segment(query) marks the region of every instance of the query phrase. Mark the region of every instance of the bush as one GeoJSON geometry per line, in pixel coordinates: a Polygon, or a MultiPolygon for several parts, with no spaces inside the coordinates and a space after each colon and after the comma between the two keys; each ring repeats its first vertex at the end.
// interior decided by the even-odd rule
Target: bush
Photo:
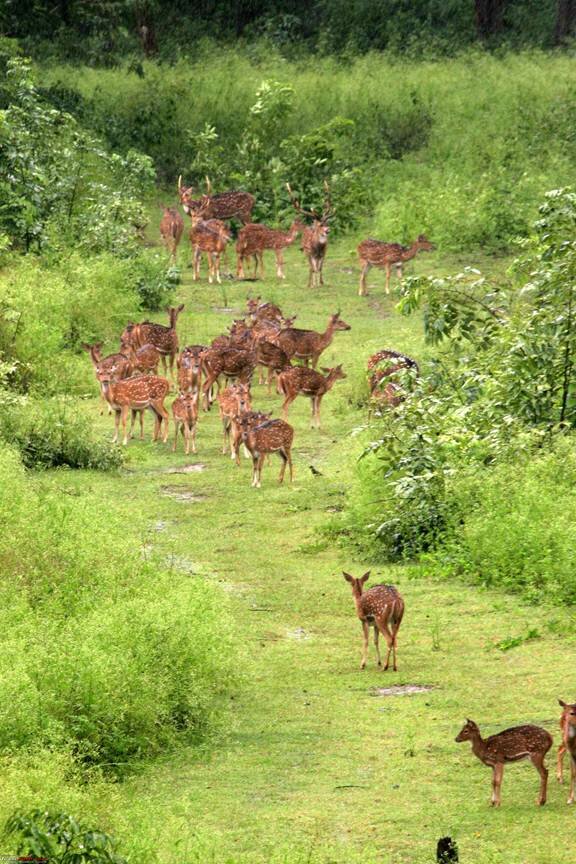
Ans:
{"type": "Polygon", "coordinates": [[[141,309],[149,311],[159,311],[172,303],[176,287],[180,281],[180,272],[175,266],[167,266],[165,254],[149,250],[143,250],[141,254],[133,260],[131,271],[131,278],[141,309]]]}
{"type": "Polygon", "coordinates": [[[0,519],[4,528],[0,540],[0,622],[3,634],[0,655],[0,749],[47,746],[70,749],[81,763],[105,765],[114,772],[124,772],[132,761],[155,753],[181,739],[197,743],[218,730],[225,696],[236,681],[234,639],[224,596],[216,589],[186,575],[165,572],[153,562],[145,563],[127,532],[123,516],[103,501],[94,501],[86,494],[62,495],[61,489],[52,492],[49,479],[40,485],[27,478],[14,450],[0,443],[0,519]]]}
{"type": "Polygon", "coordinates": [[[122,449],[96,436],[89,415],[81,411],[76,400],[57,399],[47,402],[33,402],[3,411],[0,415],[0,437],[18,448],[23,464],[28,468],[42,469],[62,467],[105,470],[118,469],[123,463],[122,449]]]}

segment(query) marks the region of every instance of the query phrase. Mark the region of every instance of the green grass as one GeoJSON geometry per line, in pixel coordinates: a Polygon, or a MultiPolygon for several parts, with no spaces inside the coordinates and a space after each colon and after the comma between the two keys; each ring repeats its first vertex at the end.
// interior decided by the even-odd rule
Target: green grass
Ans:
{"type": "MultiPolygon", "coordinates": [[[[104,501],[125,515],[127,535],[149,555],[156,555],[201,584],[220,586],[242,640],[244,682],[230,701],[231,728],[217,748],[181,748],[147,765],[122,784],[77,788],[63,769],[61,785],[44,790],[36,775],[8,772],[11,784],[0,793],[0,818],[18,801],[67,803],[98,818],[101,825],[119,837],[134,861],[234,864],[386,862],[420,864],[432,861],[437,837],[448,833],[458,838],[462,860],[476,864],[560,864],[574,857],[567,841],[573,814],[551,775],[548,807],[536,808],[537,776],[531,765],[510,766],[506,771],[501,810],[488,808],[490,773],[455,737],[467,715],[475,719],[487,734],[517,723],[536,722],[556,731],[557,697],[570,699],[574,643],[559,635],[570,613],[525,606],[513,598],[480,589],[411,578],[411,568],[377,568],[370,581],[393,581],[406,598],[406,617],[400,632],[399,672],[378,672],[372,653],[367,671],[359,672],[361,632],[342,571],[363,572],[371,562],[355,560],[316,532],[341,507],[354,478],[354,457],[360,446],[355,430],[365,423],[365,413],[348,404],[358,392],[367,354],[387,345],[421,358],[423,352],[418,321],[399,318],[383,292],[383,274],[371,273],[369,298],[357,297],[357,269],[351,241],[330,250],[324,289],[308,292],[304,264],[297,249],[288,251],[286,282],[193,284],[187,270],[178,298],[187,305],[179,324],[181,343],[202,342],[223,331],[250,292],[280,303],[287,312],[298,312],[298,325],[320,327],[337,308],[352,326],[351,333],[339,333],[321,360],[324,366],[342,361],[350,376],[323,400],[323,432],[309,430],[310,405],[297,399],[289,417],[295,428],[295,484],[277,486],[278,458],[265,467],[261,490],[250,489],[250,465],[245,459],[239,469],[221,453],[220,421],[215,410],[200,419],[197,455],[189,459],[161,445],[130,443],[123,473],[53,472],[44,480],[58,490],[104,501]],[[371,688],[404,683],[433,685],[432,692],[410,696],[376,699],[371,688]],[[184,487],[202,500],[185,504],[166,495],[165,486],[184,487]],[[536,627],[541,636],[504,652],[497,648],[536,627]],[[198,461],[206,467],[199,473],[167,474],[165,470],[198,461]],[[323,473],[317,478],[308,470],[311,463],[323,473]]],[[[486,262],[443,259],[438,252],[410,265],[417,272],[438,272],[486,262]]],[[[279,397],[255,386],[255,406],[279,408],[279,397]]],[[[95,386],[92,413],[106,435],[113,431],[110,418],[100,418],[95,386]]]]}

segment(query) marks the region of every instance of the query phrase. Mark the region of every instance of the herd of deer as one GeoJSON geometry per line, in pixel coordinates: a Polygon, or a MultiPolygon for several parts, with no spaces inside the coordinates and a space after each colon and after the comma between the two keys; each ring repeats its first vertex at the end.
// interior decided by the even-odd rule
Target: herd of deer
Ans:
{"type": "Polygon", "coordinates": [[[169,418],[164,402],[171,388],[168,378],[157,375],[161,361],[164,373],[177,380],[178,393],[172,405],[175,434],[173,448],[175,452],[180,431],[185,439],[185,453],[196,452],[196,431],[200,407],[209,412],[216,390],[224,434],[224,453],[230,450],[231,457],[239,464],[239,446],[243,442],[253,461],[252,486],[260,487],[263,462],[267,454],[278,453],[282,460],[279,481],[283,481],[286,465],[293,476],[291,451],[294,431],[287,421],[289,405],[301,394],[312,402],[312,426],[320,427],[320,410],[322,399],[338,380],[346,377],[341,365],[319,372],[316,368],[322,353],[331,343],[336,332],[351,329],[338,312],[331,315],[323,332],[292,327],[296,318],[286,318],[279,307],[257,299],[248,299],[246,318],[233,321],[228,333],[216,337],[210,345],[191,345],[179,350],[177,319],[184,305],[168,308],[169,326],[151,322],[129,323],[121,334],[119,351],[102,358],[101,343],[82,345],[90,355],[103,399],[115,415],[115,434],[113,440],[117,442],[121,422],[124,446],[132,436],[137,415],[140,421],[140,437],[143,438],[143,414],[148,409],[154,414],[153,440],[167,442],[169,418]],[[270,393],[272,376],[276,376],[277,392],[283,396],[283,419],[272,419],[271,415],[252,410],[251,393],[252,377],[258,368],[262,384],[264,368],[268,371],[267,382],[270,393]],[[293,360],[300,360],[306,365],[293,365],[293,360]],[[130,415],[130,431],[126,427],[130,415]]]}
{"type": "MultiPolygon", "coordinates": [[[[336,381],[346,377],[340,365],[317,372],[320,355],[331,343],[335,332],[351,329],[338,312],[330,316],[325,332],[294,328],[294,318],[286,318],[277,305],[249,298],[246,317],[233,322],[228,333],[215,338],[209,346],[191,345],[179,350],[176,323],[183,306],[169,309],[169,326],[146,322],[127,325],[120,337],[120,352],[102,358],[100,344],[82,346],[90,353],[103,398],[115,414],[115,442],[122,422],[124,445],[132,435],[137,414],[143,438],[143,412],[150,408],[155,418],[153,440],[168,440],[168,413],[163,403],[171,388],[167,378],[158,376],[159,364],[174,377],[175,360],[178,392],[172,406],[175,431],[174,451],[181,431],[185,437],[185,454],[196,451],[196,434],[200,405],[207,412],[213,403],[215,388],[223,430],[223,450],[238,464],[241,443],[253,461],[252,486],[259,487],[265,456],[277,452],[282,460],[279,482],[283,482],[286,466],[293,478],[291,449],[295,430],[287,423],[289,406],[300,395],[311,398],[313,426],[320,428],[320,402],[336,381]],[[283,396],[282,420],[252,408],[251,384],[256,368],[262,384],[266,368],[268,393],[275,374],[277,392],[283,396]],[[131,414],[131,428],[127,433],[127,415],[131,414]]],[[[194,279],[198,279],[202,254],[208,255],[209,281],[220,281],[220,260],[232,236],[224,220],[237,218],[242,224],[236,243],[238,278],[244,278],[246,260],[253,257],[255,275],[264,276],[263,251],[275,252],[278,278],[284,278],[283,252],[303,231],[302,248],[309,260],[309,287],[323,285],[322,270],[328,243],[328,222],[333,213],[327,184],[323,213],[303,210],[288,185],[290,197],[298,215],[287,233],[250,221],[255,199],[249,193],[234,191],[213,195],[207,179],[207,194],[194,199],[191,187],[185,188],[179,179],[178,192],[185,212],[191,217],[190,239],[193,251],[194,279]],[[310,217],[313,225],[306,227],[300,217],[310,217]]],[[[455,741],[470,741],[475,755],[493,771],[491,804],[499,807],[504,764],[529,759],[540,774],[539,806],[546,802],[548,772],[544,760],[553,743],[552,735],[536,725],[516,726],[484,739],[475,721],[467,720],[455,741]]],[[[358,578],[346,573],[363,634],[361,670],[366,666],[370,630],[372,626],[378,666],[382,666],[378,636],[382,635],[388,648],[384,668],[397,670],[397,637],[404,613],[404,601],[395,586],[380,584],[364,590],[369,572],[358,578]]],[[[417,378],[419,371],[417,362],[402,353],[386,348],[368,358],[368,383],[372,402],[397,407],[405,397],[405,387],[394,376],[405,371],[417,378]]],[[[359,295],[366,295],[366,276],[373,265],[386,270],[386,289],[388,293],[392,266],[402,278],[402,265],[421,251],[435,248],[422,234],[410,247],[368,239],[357,246],[361,269],[359,295]]],[[[568,752],[571,762],[570,805],[576,800],[576,705],[560,701],[562,743],[558,751],[557,779],[563,783],[563,758],[568,752]]],[[[174,260],[185,224],[177,208],[165,208],[159,230],[174,260]]]]}
{"type": "MultiPolygon", "coordinates": [[[[287,183],[290,199],[298,215],[287,232],[251,221],[255,198],[252,194],[240,191],[229,191],[212,195],[210,180],[206,177],[207,193],[193,199],[193,187],[183,187],[180,176],[178,182],[178,193],[184,212],[191,217],[190,237],[194,280],[199,279],[201,258],[204,253],[208,260],[208,281],[221,283],[220,261],[232,236],[225,222],[236,218],[242,225],[236,240],[237,265],[236,278],[245,279],[245,262],[252,257],[254,264],[253,278],[264,277],[263,254],[268,249],[275,253],[277,278],[284,279],[283,251],[294,243],[300,233],[302,234],[301,248],[309,262],[309,288],[323,285],[323,266],[328,245],[329,221],[334,214],[328,183],[325,183],[325,199],[322,211],[304,210],[287,183]],[[304,217],[309,217],[313,224],[305,226],[304,217]]],[[[401,279],[404,263],[421,251],[431,251],[435,247],[421,234],[411,246],[406,247],[396,243],[388,243],[370,238],[360,243],[357,249],[361,268],[359,295],[367,295],[366,278],[372,266],[386,270],[386,292],[389,293],[391,270],[394,266],[401,279]]],[[[174,262],[184,228],[184,220],[176,207],[164,207],[160,228],[161,235],[174,262]]]]}

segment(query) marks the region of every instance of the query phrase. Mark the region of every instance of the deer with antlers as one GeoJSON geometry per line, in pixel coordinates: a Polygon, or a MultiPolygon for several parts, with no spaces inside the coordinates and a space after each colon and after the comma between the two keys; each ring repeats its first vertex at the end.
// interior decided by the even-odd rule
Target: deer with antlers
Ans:
{"type": "Polygon", "coordinates": [[[104,395],[115,414],[115,434],[113,438],[113,443],[117,442],[118,438],[120,421],[122,421],[123,433],[123,446],[128,444],[128,436],[126,426],[128,412],[142,412],[146,409],[150,409],[154,415],[155,421],[153,440],[157,441],[162,433],[162,422],[165,426],[163,439],[164,444],[168,436],[168,413],[164,405],[164,400],[170,389],[170,384],[165,378],[149,375],[145,375],[117,380],[109,371],[105,370],[98,373],[98,378],[103,388],[104,395]]]}
{"type": "Polygon", "coordinates": [[[261,278],[264,278],[263,256],[264,250],[273,250],[275,254],[277,278],[285,279],[284,268],[283,250],[293,244],[303,227],[299,220],[294,220],[288,232],[270,228],[262,224],[252,223],[246,225],[240,230],[236,244],[237,260],[237,278],[244,279],[244,262],[248,257],[253,257],[255,263],[254,272],[254,278],[257,278],[259,264],[261,278]]]}
{"type": "Polygon", "coordinates": [[[384,670],[388,671],[391,654],[393,659],[393,670],[397,671],[396,657],[397,641],[397,636],[403,617],[405,609],[403,598],[394,586],[382,584],[376,585],[364,592],[363,588],[370,575],[368,570],[362,577],[356,578],[349,573],[343,572],[344,579],[351,584],[353,598],[357,614],[362,626],[364,641],[360,670],[365,670],[367,659],[370,626],[374,626],[374,642],[376,650],[378,667],[382,667],[379,645],[379,634],[383,635],[388,647],[384,670]]]}
{"type": "Polygon", "coordinates": [[[406,247],[396,243],[388,243],[371,238],[361,242],[357,248],[361,269],[359,296],[367,295],[366,278],[368,273],[372,266],[386,270],[386,294],[390,292],[390,277],[392,265],[396,266],[398,278],[402,279],[404,262],[412,259],[421,251],[431,251],[436,248],[424,235],[420,235],[410,246],[406,247]]]}
{"type": "Polygon", "coordinates": [[[320,408],[323,397],[332,388],[336,381],[347,378],[341,367],[343,366],[339,365],[334,368],[323,368],[324,376],[314,369],[302,366],[291,367],[281,372],[278,378],[278,389],[286,397],[282,407],[284,420],[288,420],[288,407],[299,394],[311,399],[312,407],[312,416],[311,427],[321,429],[320,416],[320,408]]]}
{"type": "Polygon", "coordinates": [[[178,193],[184,210],[189,216],[202,210],[203,218],[223,220],[237,219],[243,224],[251,223],[252,210],[255,203],[255,198],[252,194],[240,191],[229,191],[221,193],[213,194],[210,181],[206,177],[207,194],[202,196],[198,199],[193,199],[193,187],[183,187],[181,175],[178,181],[178,193]]]}
{"type": "Polygon", "coordinates": [[[174,401],[172,407],[172,411],[175,429],[175,434],[173,448],[173,452],[176,452],[179,431],[181,430],[185,440],[185,455],[189,455],[191,445],[193,453],[196,453],[196,430],[198,418],[198,410],[199,390],[180,392],[174,401]]]}
{"type": "Polygon", "coordinates": [[[184,226],[184,222],[180,213],[176,208],[163,205],[163,214],[160,223],[160,232],[162,239],[168,250],[173,264],[176,260],[176,255],[178,246],[180,242],[184,226]]]}
{"type": "Polygon", "coordinates": [[[252,457],[253,465],[252,487],[259,488],[261,484],[261,473],[265,458],[268,454],[278,453],[282,460],[282,464],[279,476],[279,483],[283,482],[286,468],[288,464],[290,475],[290,481],[293,481],[293,469],[291,453],[294,431],[292,426],[279,419],[266,420],[255,425],[246,415],[239,418],[238,423],[240,427],[242,439],[252,457]]]}
{"type": "Polygon", "coordinates": [[[493,772],[491,806],[501,806],[501,786],[505,764],[520,761],[525,759],[530,760],[540,775],[541,781],[537,804],[541,806],[546,803],[548,771],[544,763],[545,757],[553,742],[552,736],[545,730],[535,725],[525,725],[509,728],[484,740],[481,736],[478,725],[469,718],[456,738],[456,742],[471,741],[473,753],[486,765],[492,768],[493,772]]]}
{"type": "Polygon", "coordinates": [[[135,324],[131,323],[127,325],[121,336],[121,344],[124,349],[133,344],[135,350],[149,344],[154,346],[159,353],[162,361],[164,374],[167,374],[167,357],[170,365],[170,373],[174,378],[174,361],[178,353],[178,339],[176,327],[178,317],[184,308],[184,303],[177,307],[168,307],[166,310],[169,316],[169,326],[147,321],[135,324]]]}
{"type": "Polygon", "coordinates": [[[567,703],[562,700],[558,700],[562,710],[560,721],[560,726],[562,738],[562,742],[558,750],[557,765],[557,777],[559,782],[563,784],[563,763],[564,755],[568,752],[570,758],[571,778],[569,795],[567,803],[572,805],[575,800],[576,776],[576,704],[567,703]]]}
{"type": "Polygon", "coordinates": [[[330,316],[326,330],[322,333],[315,331],[289,327],[283,329],[275,336],[269,339],[283,349],[290,359],[302,359],[307,366],[311,360],[312,368],[316,368],[320,355],[331,344],[335,331],[348,331],[352,328],[340,316],[340,311],[330,316]]]}
{"type": "Polygon", "coordinates": [[[324,284],[323,277],[323,266],[328,244],[329,227],[327,223],[334,214],[334,210],[331,203],[329,186],[326,180],[324,184],[325,198],[322,215],[315,211],[307,211],[302,208],[299,201],[295,197],[289,184],[286,185],[293,205],[297,212],[304,216],[309,216],[313,220],[312,225],[304,228],[302,236],[301,247],[309,261],[309,276],[308,287],[318,287],[324,284]]]}

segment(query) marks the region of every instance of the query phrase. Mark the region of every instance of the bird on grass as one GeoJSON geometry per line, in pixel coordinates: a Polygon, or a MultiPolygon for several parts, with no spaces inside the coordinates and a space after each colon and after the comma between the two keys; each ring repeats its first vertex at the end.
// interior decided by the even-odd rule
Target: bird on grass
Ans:
{"type": "Polygon", "coordinates": [[[312,465],[309,465],[309,468],[311,472],[314,476],[323,476],[322,472],[321,472],[312,465]]]}

